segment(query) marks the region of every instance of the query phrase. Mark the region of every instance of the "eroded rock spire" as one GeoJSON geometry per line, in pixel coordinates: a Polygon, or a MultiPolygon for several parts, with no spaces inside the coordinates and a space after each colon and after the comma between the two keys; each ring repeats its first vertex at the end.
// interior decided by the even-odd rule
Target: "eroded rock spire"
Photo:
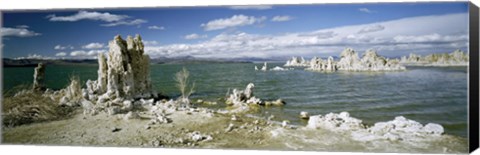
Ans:
{"type": "Polygon", "coordinates": [[[98,79],[95,81],[87,81],[86,98],[91,101],[98,104],[113,105],[122,105],[124,100],[130,100],[140,98],[153,98],[157,97],[157,93],[153,90],[151,85],[149,64],[150,60],[149,56],[144,54],[144,45],[140,36],[138,34],[134,37],[128,36],[126,40],[123,40],[121,36],[117,35],[109,43],[109,51],[106,58],[104,54],[99,54],[98,59],[99,66],[98,73],[98,79]]]}
{"type": "Polygon", "coordinates": [[[33,90],[45,90],[45,86],[44,82],[45,78],[45,65],[43,63],[39,63],[37,67],[35,67],[34,76],[33,86],[33,90]]]}

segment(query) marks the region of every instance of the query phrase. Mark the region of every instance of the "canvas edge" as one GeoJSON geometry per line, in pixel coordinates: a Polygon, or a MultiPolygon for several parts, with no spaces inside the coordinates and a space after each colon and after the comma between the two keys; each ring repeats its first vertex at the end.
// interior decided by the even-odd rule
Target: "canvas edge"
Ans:
{"type": "Polygon", "coordinates": [[[469,123],[469,151],[470,153],[476,150],[479,146],[479,8],[471,2],[469,4],[469,53],[470,57],[469,66],[469,123]]]}

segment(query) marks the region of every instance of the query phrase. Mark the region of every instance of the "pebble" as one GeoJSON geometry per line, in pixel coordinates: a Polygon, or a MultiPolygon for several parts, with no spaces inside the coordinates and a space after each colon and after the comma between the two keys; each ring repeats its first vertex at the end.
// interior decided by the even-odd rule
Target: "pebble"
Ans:
{"type": "Polygon", "coordinates": [[[155,148],[156,147],[160,146],[160,141],[158,140],[152,140],[152,144],[155,148]]]}
{"type": "Polygon", "coordinates": [[[232,121],[237,121],[238,119],[236,115],[232,115],[231,118],[232,121]]]}
{"type": "Polygon", "coordinates": [[[268,118],[268,120],[271,120],[275,118],[275,116],[274,115],[270,115],[268,118]]]}
{"type": "Polygon", "coordinates": [[[309,119],[309,113],[304,111],[303,111],[301,112],[300,113],[300,118],[305,119],[309,119]]]}
{"type": "Polygon", "coordinates": [[[285,127],[283,128],[287,127],[288,123],[288,120],[284,120],[282,123],[282,127],[285,127]]]}
{"type": "Polygon", "coordinates": [[[112,132],[117,132],[121,130],[120,128],[114,127],[113,127],[111,131],[112,132]]]}
{"type": "Polygon", "coordinates": [[[229,132],[233,130],[234,128],[234,124],[230,123],[229,126],[224,130],[227,132],[229,132]]]}
{"type": "Polygon", "coordinates": [[[201,141],[203,138],[203,136],[199,134],[195,134],[192,136],[192,140],[195,142],[201,141]]]}
{"type": "Polygon", "coordinates": [[[185,141],[181,138],[180,138],[176,140],[176,144],[177,143],[183,144],[184,142],[185,141]]]}
{"type": "Polygon", "coordinates": [[[205,141],[209,141],[213,140],[213,137],[209,135],[205,138],[205,141]]]}

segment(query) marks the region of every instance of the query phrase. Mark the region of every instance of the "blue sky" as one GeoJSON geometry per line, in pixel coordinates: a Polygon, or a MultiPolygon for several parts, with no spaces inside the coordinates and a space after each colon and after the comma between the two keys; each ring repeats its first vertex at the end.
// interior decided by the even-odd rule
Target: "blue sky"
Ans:
{"type": "Polygon", "coordinates": [[[191,56],[213,58],[284,58],[292,56],[337,56],[345,48],[350,47],[361,53],[368,49],[375,49],[382,55],[393,57],[405,55],[412,52],[422,54],[438,52],[450,52],[456,49],[468,50],[468,3],[462,2],[452,3],[393,3],[349,4],[293,5],[201,7],[152,8],[132,9],[96,9],[37,11],[13,11],[3,12],[3,23],[1,31],[3,57],[11,58],[26,57],[49,58],[94,58],[99,53],[108,52],[108,43],[117,33],[123,36],[140,34],[146,45],[145,51],[153,58],[191,56]]]}

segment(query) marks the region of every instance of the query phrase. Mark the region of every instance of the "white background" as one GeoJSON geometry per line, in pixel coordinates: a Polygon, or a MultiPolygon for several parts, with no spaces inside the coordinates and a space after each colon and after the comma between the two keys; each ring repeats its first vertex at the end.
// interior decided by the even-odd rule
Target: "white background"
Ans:
{"type": "MultiPolygon", "coordinates": [[[[123,8],[128,7],[142,7],[165,6],[191,6],[226,5],[268,4],[284,4],[339,3],[361,3],[384,2],[402,2],[429,1],[427,0],[261,0],[233,0],[229,1],[209,0],[176,0],[172,1],[140,0],[7,0],[0,0],[0,10],[11,10],[38,9],[43,10],[47,9],[76,8],[112,8],[119,7],[123,8]]],[[[6,145],[1,145],[0,150],[1,154],[47,154],[51,155],[56,154],[77,154],[82,155],[105,154],[126,154],[130,155],[137,154],[184,154],[197,155],[201,154],[224,155],[233,155],[240,154],[244,155],[257,154],[268,155],[266,154],[276,155],[305,154],[303,155],[316,154],[338,155],[341,154],[373,154],[377,155],[379,153],[358,153],[336,152],[316,152],[294,151],[267,151],[245,150],[225,150],[193,149],[169,149],[147,148],[125,148],[103,147],[82,147],[60,146],[38,146],[6,145]]],[[[479,0],[472,0],[479,7],[479,0]]],[[[480,155],[480,151],[478,150],[473,154],[480,155]]],[[[434,0],[437,1],[449,1],[447,0],[434,0]]]]}

